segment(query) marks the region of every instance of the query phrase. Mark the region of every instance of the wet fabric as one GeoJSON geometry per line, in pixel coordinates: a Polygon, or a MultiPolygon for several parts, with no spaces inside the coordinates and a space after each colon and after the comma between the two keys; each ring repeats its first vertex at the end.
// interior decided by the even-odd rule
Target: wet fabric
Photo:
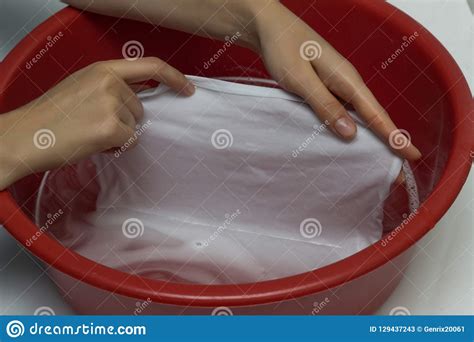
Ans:
{"type": "MultiPolygon", "coordinates": [[[[192,97],[181,97],[163,85],[141,96],[146,115],[134,134],[139,143],[131,150],[127,143],[114,153],[97,155],[92,158],[99,190],[94,211],[73,215],[65,227],[62,242],[81,254],[111,267],[157,279],[206,284],[244,283],[279,278],[305,272],[334,262],[357,252],[378,240],[382,234],[383,204],[402,166],[402,160],[394,155],[362,122],[358,121],[358,136],[350,143],[339,140],[301,99],[280,89],[243,84],[190,76],[198,88],[192,97]]],[[[59,173],[48,177],[61,177],[59,173]]]]}

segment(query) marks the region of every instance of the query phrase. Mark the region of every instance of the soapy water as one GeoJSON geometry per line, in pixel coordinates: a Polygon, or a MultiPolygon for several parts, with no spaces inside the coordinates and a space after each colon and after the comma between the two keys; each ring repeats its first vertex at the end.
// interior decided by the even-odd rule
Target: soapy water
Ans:
{"type": "Polygon", "coordinates": [[[408,196],[408,204],[410,213],[413,213],[417,211],[420,205],[419,201],[419,197],[418,190],[415,177],[413,172],[408,162],[409,161],[404,161],[403,165],[402,170],[405,180],[405,188],[407,192],[408,196]]]}

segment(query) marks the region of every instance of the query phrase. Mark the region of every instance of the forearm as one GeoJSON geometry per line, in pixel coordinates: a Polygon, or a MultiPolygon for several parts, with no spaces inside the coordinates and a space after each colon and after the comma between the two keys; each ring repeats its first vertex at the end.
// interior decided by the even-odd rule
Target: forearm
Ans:
{"type": "Polygon", "coordinates": [[[0,115],[0,191],[2,191],[17,180],[26,175],[25,171],[26,167],[21,160],[20,151],[24,145],[32,140],[21,137],[16,140],[14,134],[16,130],[14,117],[22,117],[24,113],[20,113],[20,110],[16,110],[11,112],[0,115]]]}
{"type": "Polygon", "coordinates": [[[110,0],[62,0],[66,3],[78,8],[97,13],[118,17],[122,17],[150,23],[206,37],[211,37],[223,40],[227,36],[231,36],[239,32],[240,36],[238,44],[255,50],[259,49],[258,35],[256,34],[258,17],[263,11],[277,2],[276,0],[155,0],[126,0],[122,1],[110,0]]]}

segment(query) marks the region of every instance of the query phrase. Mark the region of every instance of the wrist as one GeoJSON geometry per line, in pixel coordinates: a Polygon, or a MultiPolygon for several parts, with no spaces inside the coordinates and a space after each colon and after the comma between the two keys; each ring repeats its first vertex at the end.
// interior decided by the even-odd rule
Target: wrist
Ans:
{"type": "Polygon", "coordinates": [[[239,18],[239,22],[243,23],[246,31],[241,40],[241,45],[251,49],[256,52],[260,52],[261,47],[260,34],[262,25],[267,22],[269,17],[276,7],[282,6],[278,0],[244,0],[239,3],[246,9],[242,11],[245,18],[239,18]]]}
{"type": "Polygon", "coordinates": [[[15,115],[15,111],[0,115],[0,191],[4,190],[18,179],[22,177],[21,163],[17,147],[11,133],[14,128],[13,127],[11,117],[15,115]]]}
{"type": "Polygon", "coordinates": [[[34,135],[38,130],[40,122],[39,118],[28,104],[27,105],[10,112],[0,115],[0,191],[5,189],[18,180],[38,170],[38,165],[45,157],[41,150],[35,148],[34,135]]]}

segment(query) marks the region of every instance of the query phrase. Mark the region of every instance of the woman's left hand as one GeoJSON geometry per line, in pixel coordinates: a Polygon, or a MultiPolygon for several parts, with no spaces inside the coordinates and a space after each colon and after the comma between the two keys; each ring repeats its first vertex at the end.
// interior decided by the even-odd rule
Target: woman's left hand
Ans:
{"type": "Polygon", "coordinates": [[[256,17],[256,32],[258,36],[257,51],[261,54],[267,69],[274,79],[285,89],[296,94],[305,99],[318,115],[322,122],[328,122],[331,130],[344,139],[352,139],[356,134],[356,124],[336,96],[348,103],[352,104],[358,114],[377,135],[390,146],[395,153],[406,159],[415,160],[421,158],[421,152],[407,140],[402,149],[396,148],[390,144],[396,134],[398,139],[408,139],[397,128],[386,112],[365,84],[362,78],[352,64],[341,55],[315,31],[279,2],[274,2],[266,7],[256,17]]]}

